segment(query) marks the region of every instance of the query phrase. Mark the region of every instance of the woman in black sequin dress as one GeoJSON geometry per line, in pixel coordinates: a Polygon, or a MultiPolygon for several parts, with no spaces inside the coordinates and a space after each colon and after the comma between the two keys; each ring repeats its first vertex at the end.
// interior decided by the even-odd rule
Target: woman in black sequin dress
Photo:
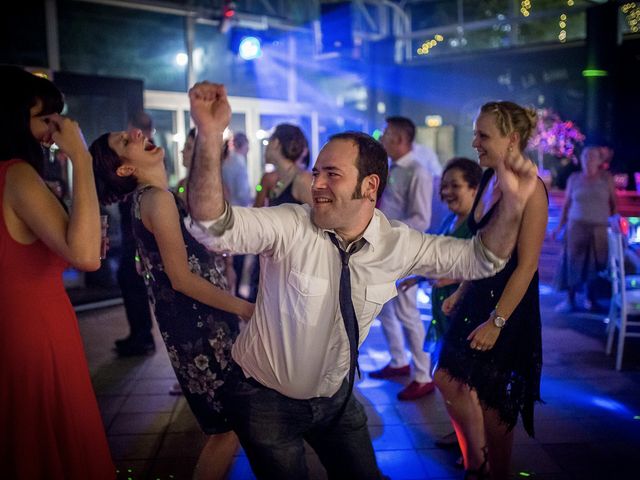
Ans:
{"type": "MultiPolygon", "coordinates": [[[[544,184],[539,180],[533,195],[527,202],[521,223],[516,247],[506,267],[494,277],[463,283],[457,291],[444,302],[443,310],[452,314],[451,327],[445,338],[434,380],[444,397],[462,449],[468,479],[508,479],[514,427],[520,414],[528,434],[533,435],[533,404],[540,399],[540,379],[542,362],[541,331],[537,266],[548,219],[548,200],[544,184]]],[[[526,109],[510,102],[491,102],[483,106],[475,123],[473,147],[477,150],[481,167],[486,167],[469,220],[471,231],[476,232],[489,222],[500,199],[500,189],[493,168],[499,168],[502,161],[509,156],[522,155],[536,124],[535,111],[526,109]],[[491,207],[484,210],[481,205],[491,207]]]]}
{"type": "Polygon", "coordinates": [[[226,262],[222,256],[210,253],[189,234],[183,223],[186,212],[181,202],[168,188],[163,149],[155,146],[138,129],[104,134],[89,147],[93,157],[99,197],[102,203],[109,203],[133,193],[132,222],[140,269],[147,285],[149,298],[173,367],[185,397],[202,430],[210,436],[200,455],[194,477],[204,479],[223,478],[228,470],[238,446],[237,438],[228,425],[221,401],[226,380],[232,363],[231,347],[239,332],[239,318],[250,319],[254,305],[229,294],[225,274],[226,262]]]}

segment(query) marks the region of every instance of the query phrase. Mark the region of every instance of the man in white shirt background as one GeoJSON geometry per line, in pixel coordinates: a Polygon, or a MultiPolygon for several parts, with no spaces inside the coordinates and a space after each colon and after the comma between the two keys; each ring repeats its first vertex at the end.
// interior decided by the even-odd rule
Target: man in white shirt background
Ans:
{"type": "Polygon", "coordinates": [[[334,136],[322,149],[313,168],[312,205],[285,205],[264,209],[230,207],[223,199],[220,169],[221,135],[231,116],[224,86],[203,82],[190,89],[191,114],[198,129],[198,140],[188,188],[191,217],[184,221],[193,235],[210,250],[260,254],[261,278],[254,316],[246,325],[233,347],[233,358],[238,366],[235,378],[228,378],[224,406],[257,478],[307,478],[304,439],[315,450],[331,478],[373,479],[380,478],[362,405],[351,394],[351,382],[354,366],[353,332],[348,333],[347,316],[357,321],[356,342],[362,343],[382,305],[396,294],[395,280],[416,272],[431,277],[477,278],[490,276],[503,267],[514,245],[524,204],[535,187],[536,166],[513,158],[497,169],[503,197],[490,224],[472,241],[426,235],[397,222],[390,222],[374,207],[387,179],[387,155],[381,145],[366,134],[351,132],[334,136]],[[342,288],[350,282],[350,292],[342,288]]]}
{"type": "MultiPolygon", "coordinates": [[[[432,174],[416,159],[412,149],[416,129],[414,123],[406,117],[394,116],[386,119],[387,125],[380,140],[391,160],[388,183],[380,201],[379,208],[389,220],[397,220],[422,233],[430,227],[433,184],[432,174]]],[[[384,305],[379,316],[388,345],[391,358],[390,363],[383,368],[368,374],[373,378],[382,379],[410,375],[410,367],[405,349],[405,339],[411,353],[414,370],[413,381],[397,394],[399,400],[415,400],[433,392],[435,387],[431,377],[431,367],[430,354],[424,351],[425,329],[418,310],[416,296],[418,287],[415,285],[407,290],[398,292],[397,296],[384,305]]]]}
{"type": "MultiPolygon", "coordinates": [[[[227,192],[229,196],[229,203],[234,206],[249,206],[252,202],[251,188],[249,184],[247,165],[247,156],[249,149],[249,142],[247,136],[242,132],[235,132],[233,136],[229,141],[229,146],[228,153],[222,164],[222,180],[227,192]]],[[[236,283],[234,287],[235,294],[239,295],[240,286],[242,279],[243,270],[245,259],[245,255],[234,255],[232,261],[235,274],[236,283]]]]}

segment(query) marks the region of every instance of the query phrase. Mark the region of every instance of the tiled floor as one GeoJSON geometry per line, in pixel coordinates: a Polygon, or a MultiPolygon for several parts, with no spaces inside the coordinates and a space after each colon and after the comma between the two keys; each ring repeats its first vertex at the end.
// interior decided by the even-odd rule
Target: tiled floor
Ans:
{"type": "MultiPolygon", "coordinates": [[[[588,314],[556,315],[551,307],[559,301],[559,295],[548,293],[542,296],[543,315],[544,361],[542,390],[545,403],[537,408],[535,440],[530,438],[517,426],[513,456],[513,478],[530,478],[550,480],[588,479],[611,480],[640,478],[634,464],[640,450],[640,343],[628,341],[623,373],[614,372],[612,358],[605,356],[603,316],[588,314]]],[[[95,387],[113,455],[122,479],[189,479],[204,440],[183,398],[167,395],[174,377],[161,341],[157,338],[158,349],[154,356],[126,359],[117,359],[111,350],[114,340],[125,335],[127,330],[122,306],[80,313],[79,319],[95,387]]],[[[415,402],[398,402],[396,394],[407,380],[383,381],[369,379],[365,376],[357,385],[357,394],[367,409],[371,434],[379,463],[384,473],[394,480],[462,478],[462,472],[454,467],[455,454],[435,448],[433,441],[451,430],[443,403],[437,393],[415,402]]],[[[375,324],[361,351],[360,362],[364,372],[385,365],[388,359],[380,326],[375,324]]],[[[231,479],[254,479],[245,456],[239,452],[231,473],[231,479]]],[[[313,479],[327,478],[316,457],[310,451],[307,457],[313,479]]]]}

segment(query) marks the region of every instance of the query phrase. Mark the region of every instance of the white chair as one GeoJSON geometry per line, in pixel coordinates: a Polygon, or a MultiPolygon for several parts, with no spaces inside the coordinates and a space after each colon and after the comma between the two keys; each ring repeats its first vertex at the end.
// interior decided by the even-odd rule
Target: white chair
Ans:
{"type": "Polygon", "coordinates": [[[608,335],[606,347],[607,356],[611,354],[615,332],[618,329],[618,340],[616,362],[616,370],[621,370],[625,338],[630,337],[640,337],[640,331],[630,333],[627,329],[640,327],[640,321],[629,321],[628,316],[640,316],[640,290],[628,290],[628,278],[625,274],[623,241],[622,234],[609,228],[608,233],[609,263],[612,285],[612,293],[609,314],[608,335]]]}

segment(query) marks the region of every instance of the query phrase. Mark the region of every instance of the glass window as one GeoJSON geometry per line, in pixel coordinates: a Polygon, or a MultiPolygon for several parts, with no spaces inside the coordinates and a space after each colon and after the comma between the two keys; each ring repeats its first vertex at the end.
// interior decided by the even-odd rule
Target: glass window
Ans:
{"type": "Polygon", "coordinates": [[[230,130],[234,133],[242,132],[248,135],[246,131],[246,121],[244,113],[232,113],[232,117],[229,126],[230,130]]]}
{"type": "Polygon", "coordinates": [[[411,18],[413,30],[428,29],[453,24],[458,22],[457,2],[446,0],[435,0],[435,1],[411,4],[407,5],[411,18]]]}
{"type": "Polygon", "coordinates": [[[177,54],[186,52],[185,39],[184,18],[172,15],[92,4],[84,2],[58,2],[60,51],[62,69],[82,73],[131,78],[140,78],[144,80],[146,89],[180,91],[186,91],[186,65],[178,65],[177,54]]]}
{"type": "Polygon", "coordinates": [[[518,32],[518,44],[524,44],[550,42],[562,42],[582,39],[586,38],[586,12],[572,12],[569,8],[566,13],[562,13],[557,16],[535,19],[521,23],[518,32]]]}
{"type": "Polygon", "coordinates": [[[2,15],[3,19],[1,26],[4,38],[11,41],[4,41],[0,50],[0,63],[26,65],[24,66],[44,67],[48,66],[46,39],[46,32],[44,2],[25,1],[27,2],[11,2],[10,7],[6,4],[2,15]]]}
{"type": "Polygon", "coordinates": [[[185,110],[184,113],[184,119],[185,133],[185,137],[193,126],[192,123],[189,110],[185,110]]]}
{"type": "Polygon", "coordinates": [[[179,179],[178,176],[177,166],[179,160],[178,155],[179,150],[183,145],[178,145],[175,139],[176,130],[175,123],[175,112],[168,110],[159,110],[152,109],[146,110],[152,118],[155,130],[153,138],[155,144],[165,149],[165,165],[170,185],[175,185],[179,179]]]}
{"type": "Polygon", "coordinates": [[[636,2],[629,2],[619,7],[619,20],[620,30],[622,34],[637,33],[640,31],[640,4],[636,2]]]}
{"type": "Polygon", "coordinates": [[[466,22],[489,19],[496,18],[500,20],[510,14],[512,1],[514,0],[463,0],[464,21],[466,22]]]}
{"type": "Polygon", "coordinates": [[[470,50],[483,49],[492,49],[506,47],[511,44],[510,25],[506,24],[502,25],[497,24],[492,27],[465,31],[464,39],[466,40],[466,48],[470,50]]]}

